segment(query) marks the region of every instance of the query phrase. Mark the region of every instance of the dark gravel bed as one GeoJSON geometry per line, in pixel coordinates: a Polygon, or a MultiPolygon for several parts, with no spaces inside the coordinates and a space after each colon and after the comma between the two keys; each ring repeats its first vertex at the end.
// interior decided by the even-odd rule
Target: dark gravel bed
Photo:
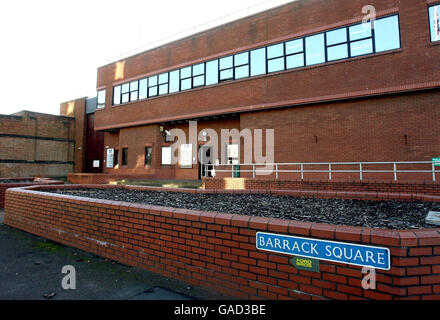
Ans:
{"type": "Polygon", "coordinates": [[[266,217],[309,222],[313,222],[387,229],[397,229],[401,230],[427,228],[434,228],[432,226],[425,224],[425,218],[429,211],[440,211],[440,203],[421,202],[375,201],[370,201],[334,199],[300,198],[293,197],[257,194],[253,195],[231,194],[196,194],[176,192],[141,191],[118,189],[62,189],[48,191],[55,193],[93,198],[146,204],[187,209],[210,211],[225,213],[266,217]]]}
{"type": "Polygon", "coordinates": [[[0,184],[11,184],[28,183],[33,183],[36,181],[32,180],[12,180],[6,179],[8,180],[0,180],[0,184]]]}

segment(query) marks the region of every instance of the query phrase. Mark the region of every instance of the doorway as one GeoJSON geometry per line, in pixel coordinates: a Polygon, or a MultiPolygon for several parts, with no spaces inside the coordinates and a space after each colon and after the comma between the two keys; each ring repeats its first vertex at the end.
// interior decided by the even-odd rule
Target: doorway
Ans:
{"type": "Polygon", "coordinates": [[[214,163],[212,158],[213,156],[213,147],[211,146],[200,146],[199,149],[199,157],[200,165],[199,176],[199,180],[201,180],[203,176],[204,177],[212,177],[211,169],[212,170],[213,169],[212,164],[214,163]]]}

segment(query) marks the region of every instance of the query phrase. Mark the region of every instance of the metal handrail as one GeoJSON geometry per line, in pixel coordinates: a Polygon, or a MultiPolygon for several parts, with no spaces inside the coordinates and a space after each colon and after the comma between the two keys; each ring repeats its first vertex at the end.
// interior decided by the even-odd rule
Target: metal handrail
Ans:
{"type": "Polygon", "coordinates": [[[233,178],[236,172],[252,173],[254,179],[258,173],[275,173],[277,179],[279,179],[279,173],[301,173],[301,179],[304,180],[304,173],[328,173],[329,177],[329,180],[332,180],[332,174],[337,173],[358,173],[361,181],[364,179],[363,175],[366,173],[393,173],[394,181],[398,181],[398,173],[432,173],[432,178],[433,182],[436,182],[436,174],[440,173],[440,170],[436,170],[436,166],[440,166],[440,162],[434,161],[401,161],[397,162],[344,162],[322,163],[261,163],[227,164],[205,164],[208,170],[204,172],[206,177],[208,172],[214,170],[214,172],[226,172],[231,173],[233,178]],[[431,170],[402,170],[398,169],[398,165],[403,165],[406,164],[431,164],[431,170]],[[393,170],[366,170],[365,167],[369,165],[393,165],[393,170]],[[333,168],[339,165],[354,165],[359,166],[359,170],[339,170],[333,168]],[[305,169],[304,166],[328,166],[328,170],[319,169],[315,170],[305,169]],[[300,166],[300,168],[296,170],[291,170],[279,169],[280,166],[300,166]],[[216,167],[227,167],[231,166],[231,170],[226,170],[216,169],[216,167]],[[258,169],[259,166],[269,167],[275,167],[275,169],[258,169]],[[247,166],[252,167],[252,169],[241,169],[247,166]]]}

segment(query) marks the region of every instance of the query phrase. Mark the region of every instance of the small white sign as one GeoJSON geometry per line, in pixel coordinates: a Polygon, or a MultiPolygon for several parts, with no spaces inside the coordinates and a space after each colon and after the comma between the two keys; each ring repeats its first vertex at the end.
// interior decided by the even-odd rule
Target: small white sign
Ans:
{"type": "MultiPolygon", "coordinates": [[[[106,167],[109,168],[113,168],[114,166],[114,149],[112,148],[108,148],[110,149],[107,149],[106,163],[106,167]]],[[[98,166],[99,168],[99,163],[98,166]]]]}
{"type": "Polygon", "coordinates": [[[162,147],[162,165],[171,165],[172,163],[172,148],[170,147],[162,147]]]}
{"type": "Polygon", "coordinates": [[[180,161],[179,161],[181,169],[182,168],[192,168],[192,158],[193,160],[192,153],[193,149],[192,148],[192,144],[182,144],[180,147],[180,161]]]}
{"type": "Polygon", "coordinates": [[[100,166],[100,161],[98,160],[94,160],[93,163],[93,167],[95,168],[99,168],[100,166]]]}

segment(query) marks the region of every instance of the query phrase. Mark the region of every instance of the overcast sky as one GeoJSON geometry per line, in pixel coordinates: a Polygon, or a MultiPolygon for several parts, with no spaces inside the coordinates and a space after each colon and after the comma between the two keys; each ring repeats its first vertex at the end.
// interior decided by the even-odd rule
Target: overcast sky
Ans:
{"type": "Polygon", "coordinates": [[[59,103],[85,96],[92,97],[96,95],[96,73],[98,67],[117,60],[123,54],[157,40],[251,7],[255,10],[265,7],[275,7],[287,0],[189,0],[185,1],[171,0],[152,1],[142,0],[77,0],[73,1],[47,0],[15,0],[0,2],[0,94],[0,114],[9,114],[24,110],[55,114],[59,114],[59,103]]]}

